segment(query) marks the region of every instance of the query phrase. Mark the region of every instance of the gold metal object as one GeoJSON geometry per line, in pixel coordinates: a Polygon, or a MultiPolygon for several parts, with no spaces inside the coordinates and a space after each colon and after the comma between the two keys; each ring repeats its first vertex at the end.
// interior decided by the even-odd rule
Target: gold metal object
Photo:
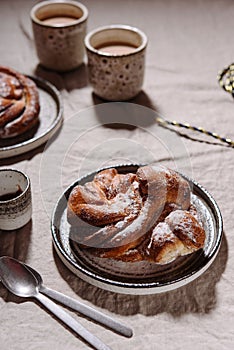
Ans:
{"type": "MultiPolygon", "coordinates": [[[[218,140],[232,147],[234,147],[234,142],[232,139],[220,136],[220,135],[215,132],[212,132],[207,130],[202,127],[199,127],[193,126],[188,123],[179,123],[181,122],[167,120],[161,117],[157,117],[156,120],[158,123],[164,126],[169,125],[174,127],[178,127],[187,129],[204,134],[205,134],[218,140]]],[[[218,74],[217,78],[220,85],[224,90],[232,94],[233,98],[234,96],[234,63],[232,63],[232,64],[225,68],[221,71],[218,74]]]]}

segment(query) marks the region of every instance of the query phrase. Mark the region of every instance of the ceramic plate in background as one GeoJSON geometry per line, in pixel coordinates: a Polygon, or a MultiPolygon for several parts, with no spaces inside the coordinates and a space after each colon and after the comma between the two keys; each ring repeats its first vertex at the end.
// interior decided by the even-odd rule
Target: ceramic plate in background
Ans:
{"type": "Polygon", "coordinates": [[[40,103],[39,126],[35,127],[27,132],[17,137],[12,138],[8,139],[4,139],[0,140],[0,159],[16,156],[27,152],[45,143],[48,139],[54,135],[61,125],[62,121],[63,107],[61,96],[58,90],[50,83],[42,79],[29,76],[36,84],[39,92],[40,103]]]}

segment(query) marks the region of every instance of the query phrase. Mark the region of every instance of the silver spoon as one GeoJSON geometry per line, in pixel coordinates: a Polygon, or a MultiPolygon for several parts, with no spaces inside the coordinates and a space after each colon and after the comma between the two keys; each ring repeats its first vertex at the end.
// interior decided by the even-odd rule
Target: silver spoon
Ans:
{"type": "Polygon", "coordinates": [[[36,279],[32,273],[26,268],[24,264],[12,258],[4,256],[0,258],[0,275],[2,282],[6,288],[14,294],[21,297],[32,297],[36,299],[40,302],[49,310],[63,322],[74,331],[88,343],[98,350],[112,350],[108,347],[102,341],[92,334],[67,313],[63,309],[53,302],[48,298],[39,292],[38,283],[36,279]]]}
{"type": "Polygon", "coordinates": [[[38,288],[40,292],[70,308],[88,317],[105,326],[126,337],[132,337],[133,333],[132,329],[117,321],[110,317],[82,303],[77,300],[67,296],[61,293],[46,287],[43,285],[43,281],[41,275],[34,269],[30,266],[24,264],[29,271],[33,274],[36,279],[38,283],[38,288]]]}

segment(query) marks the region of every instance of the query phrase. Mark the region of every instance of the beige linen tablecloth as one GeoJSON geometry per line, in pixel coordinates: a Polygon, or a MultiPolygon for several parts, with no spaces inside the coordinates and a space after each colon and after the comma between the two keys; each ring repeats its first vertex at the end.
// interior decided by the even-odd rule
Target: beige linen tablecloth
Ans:
{"type": "MultiPolygon", "coordinates": [[[[45,285],[78,299],[126,323],[134,329],[134,337],[126,339],[71,312],[82,324],[99,337],[114,350],[195,349],[230,350],[234,345],[234,295],[233,291],[234,271],[233,198],[234,150],[207,137],[183,130],[181,135],[162,129],[145,113],[137,109],[135,120],[124,120],[121,125],[116,125],[117,120],[110,114],[110,125],[100,105],[102,101],[93,95],[88,82],[85,64],[74,72],[62,74],[47,71],[39,66],[35,51],[29,14],[31,7],[37,2],[26,0],[1,0],[0,5],[0,64],[9,66],[27,74],[40,76],[54,84],[60,90],[64,104],[64,124],[51,146],[44,150],[44,146],[17,157],[0,160],[1,167],[13,167],[24,171],[30,176],[33,193],[33,214],[31,222],[17,232],[0,232],[0,255],[9,255],[29,263],[42,274],[45,285]],[[220,251],[215,261],[203,275],[191,283],[176,290],[161,294],[143,296],[119,294],[103,290],[84,282],[67,269],[53,249],[50,227],[51,211],[59,194],[80,175],[104,165],[128,162],[146,163],[153,160],[173,166],[191,176],[208,190],[216,200],[221,210],[224,222],[224,236],[220,251]]],[[[234,105],[233,98],[219,87],[216,79],[218,71],[233,62],[233,30],[234,2],[230,0],[187,1],[183,0],[166,1],[138,0],[101,1],[83,0],[89,11],[88,31],[100,25],[116,23],[129,24],[140,28],[148,35],[149,41],[147,50],[145,79],[142,93],[131,102],[154,109],[163,117],[200,126],[234,139],[233,119],[234,105]]],[[[0,350],[11,350],[88,349],[86,345],[59,322],[32,301],[25,301],[8,293],[1,283],[0,288],[0,350]]]]}

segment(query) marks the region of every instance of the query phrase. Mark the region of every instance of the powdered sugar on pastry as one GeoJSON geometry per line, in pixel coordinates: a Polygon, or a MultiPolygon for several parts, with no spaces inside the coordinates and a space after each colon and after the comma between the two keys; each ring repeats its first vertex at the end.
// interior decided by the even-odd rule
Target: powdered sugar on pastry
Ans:
{"type": "Polygon", "coordinates": [[[131,261],[149,260],[161,265],[171,262],[179,256],[192,253],[194,251],[203,247],[205,239],[205,232],[201,224],[198,220],[196,209],[192,207],[190,212],[190,184],[176,172],[161,166],[146,166],[139,168],[136,174],[120,174],[113,168],[102,171],[95,176],[94,181],[73,189],[68,201],[68,221],[74,226],[76,216],[92,225],[101,226],[95,232],[82,237],[82,244],[87,248],[91,247],[94,254],[104,258],[112,258],[124,261],[131,261]]]}

